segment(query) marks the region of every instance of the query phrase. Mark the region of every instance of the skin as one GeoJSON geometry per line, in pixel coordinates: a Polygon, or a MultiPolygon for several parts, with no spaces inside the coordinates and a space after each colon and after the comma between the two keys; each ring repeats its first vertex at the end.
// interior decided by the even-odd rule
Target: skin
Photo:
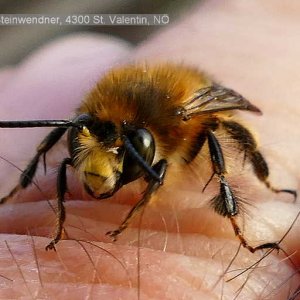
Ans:
{"type": "MultiPolygon", "coordinates": [[[[66,295],[73,299],[136,299],[139,293],[141,299],[222,299],[233,299],[246,280],[238,299],[285,299],[298,285],[300,278],[294,267],[300,268],[299,220],[280,245],[292,256],[295,266],[275,251],[263,261],[264,267],[254,270],[249,279],[244,275],[226,283],[221,277],[240,245],[228,221],[214,213],[206,202],[218,189],[214,183],[203,195],[192,175],[184,174],[179,177],[183,181],[166,183],[165,188],[144,211],[141,222],[138,218],[115,244],[104,233],[116,228],[136,200],[142,187],[137,184],[118,193],[115,198],[99,201],[87,197],[70,171],[69,178],[69,198],[66,202],[67,214],[66,230],[69,238],[92,242],[97,246],[73,241],[61,241],[57,246],[57,252],[44,250],[55,227],[55,217],[47,199],[54,205],[55,193],[55,169],[62,158],[66,156],[64,140],[47,156],[48,172],[44,177],[42,167],[39,171],[38,184],[42,193],[34,187],[1,207],[0,214],[1,242],[0,275],[7,277],[1,279],[0,298],[46,298],[65,299],[66,295]]],[[[53,43],[37,51],[17,66],[3,70],[0,74],[1,104],[0,120],[69,118],[84,95],[105,71],[114,64],[137,60],[142,61],[167,61],[184,62],[205,70],[223,84],[234,89],[249,99],[265,113],[262,117],[245,113],[238,116],[258,134],[262,151],[269,163],[272,183],[278,187],[299,189],[299,149],[297,143],[300,137],[298,126],[300,111],[299,98],[299,59],[300,41],[296,38],[300,25],[297,21],[300,5],[292,2],[283,6],[279,0],[263,6],[260,1],[244,2],[226,1],[226,5],[214,0],[200,5],[178,23],[164,29],[136,49],[130,49],[125,43],[98,36],[73,36],[53,43]]],[[[246,168],[242,176],[232,176],[232,182],[239,186],[244,195],[255,207],[247,206],[251,217],[245,218],[245,236],[254,244],[280,240],[291,224],[300,208],[299,201],[294,204],[288,195],[273,195],[251,174],[251,168],[246,168]]],[[[22,169],[34,152],[35,147],[49,130],[45,129],[1,129],[0,154],[22,169]]],[[[19,171],[6,162],[0,161],[1,195],[5,195],[17,180],[19,171]]],[[[262,253],[252,254],[242,248],[231,269],[245,268],[258,260],[262,253]]],[[[229,273],[225,279],[230,279],[235,273],[229,273]]],[[[203,170],[203,177],[211,175],[203,170]]]]}

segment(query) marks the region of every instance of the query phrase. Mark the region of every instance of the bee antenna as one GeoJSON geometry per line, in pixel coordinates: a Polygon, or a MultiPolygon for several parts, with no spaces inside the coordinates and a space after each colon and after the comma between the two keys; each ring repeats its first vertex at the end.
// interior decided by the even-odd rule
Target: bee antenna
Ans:
{"type": "Polygon", "coordinates": [[[24,121],[0,121],[0,128],[23,128],[44,127],[65,127],[63,128],[74,127],[81,129],[83,124],[79,124],[69,120],[26,120],[24,121]]]}
{"type": "Polygon", "coordinates": [[[154,179],[162,184],[162,179],[151,167],[143,158],[134,147],[130,140],[129,140],[127,136],[123,135],[124,145],[129,154],[133,157],[140,166],[141,167],[154,179]]]}

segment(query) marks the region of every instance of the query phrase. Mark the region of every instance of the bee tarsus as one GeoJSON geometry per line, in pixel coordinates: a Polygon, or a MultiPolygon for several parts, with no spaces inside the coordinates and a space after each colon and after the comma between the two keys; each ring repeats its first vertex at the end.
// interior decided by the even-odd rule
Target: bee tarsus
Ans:
{"type": "Polygon", "coordinates": [[[72,166],[72,159],[70,158],[65,158],[62,162],[58,170],[57,181],[57,214],[56,218],[57,218],[56,232],[52,241],[46,246],[46,250],[51,250],[51,249],[55,250],[55,244],[61,239],[63,231],[63,223],[64,225],[66,215],[65,210],[64,203],[63,205],[65,194],[67,191],[67,178],[66,174],[67,168],[68,165],[72,166]]]}

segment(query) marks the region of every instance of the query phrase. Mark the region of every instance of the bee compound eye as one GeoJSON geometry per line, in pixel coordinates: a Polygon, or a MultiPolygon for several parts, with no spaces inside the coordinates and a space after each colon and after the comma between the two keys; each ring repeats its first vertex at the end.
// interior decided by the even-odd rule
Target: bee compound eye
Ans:
{"type": "Polygon", "coordinates": [[[86,127],[88,128],[92,125],[93,121],[93,119],[91,115],[86,113],[82,114],[81,114],[76,117],[73,121],[75,123],[82,127],[86,127]]]}
{"type": "MultiPolygon", "coordinates": [[[[127,135],[128,138],[134,148],[145,162],[151,167],[154,157],[155,151],[155,144],[154,139],[151,133],[147,129],[141,128],[143,129],[138,129],[131,132],[127,135]]],[[[129,150],[126,150],[124,155],[123,166],[122,179],[123,185],[130,182],[144,175],[144,170],[140,166],[134,157],[129,152],[129,150]]]]}

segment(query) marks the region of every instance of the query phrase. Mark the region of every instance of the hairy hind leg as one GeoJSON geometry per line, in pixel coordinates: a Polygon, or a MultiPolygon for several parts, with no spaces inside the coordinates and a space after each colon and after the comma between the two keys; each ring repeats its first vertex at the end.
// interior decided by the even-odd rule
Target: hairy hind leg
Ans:
{"type": "Polygon", "coordinates": [[[65,132],[68,129],[59,127],[51,131],[44,139],[37,148],[37,152],[31,160],[24,171],[21,173],[18,184],[4,197],[0,199],[0,204],[4,203],[15,195],[19,190],[24,189],[30,185],[36,172],[39,161],[42,155],[44,158],[44,167],[45,169],[45,156],[48,151],[55,145],[65,132]]]}
{"type": "Polygon", "coordinates": [[[221,146],[212,131],[208,131],[207,136],[209,148],[213,170],[214,174],[219,178],[220,190],[218,195],[211,200],[211,204],[215,211],[219,214],[230,219],[233,228],[236,236],[238,237],[243,247],[244,247],[254,254],[257,250],[266,249],[280,249],[279,242],[275,242],[265,243],[255,247],[249,245],[242,232],[236,220],[239,213],[239,204],[238,199],[233,191],[230,186],[225,177],[226,171],[225,163],[223,153],[221,146]]]}
{"type": "Polygon", "coordinates": [[[263,156],[257,148],[257,144],[253,136],[250,131],[243,126],[237,122],[233,121],[227,121],[223,120],[221,123],[226,131],[238,144],[245,153],[245,157],[249,159],[253,167],[254,172],[258,179],[264,183],[266,187],[275,193],[283,193],[281,192],[292,194],[296,200],[297,195],[297,191],[290,189],[279,189],[273,186],[268,179],[269,175],[269,170],[268,165],[266,161],[263,156]]]}

